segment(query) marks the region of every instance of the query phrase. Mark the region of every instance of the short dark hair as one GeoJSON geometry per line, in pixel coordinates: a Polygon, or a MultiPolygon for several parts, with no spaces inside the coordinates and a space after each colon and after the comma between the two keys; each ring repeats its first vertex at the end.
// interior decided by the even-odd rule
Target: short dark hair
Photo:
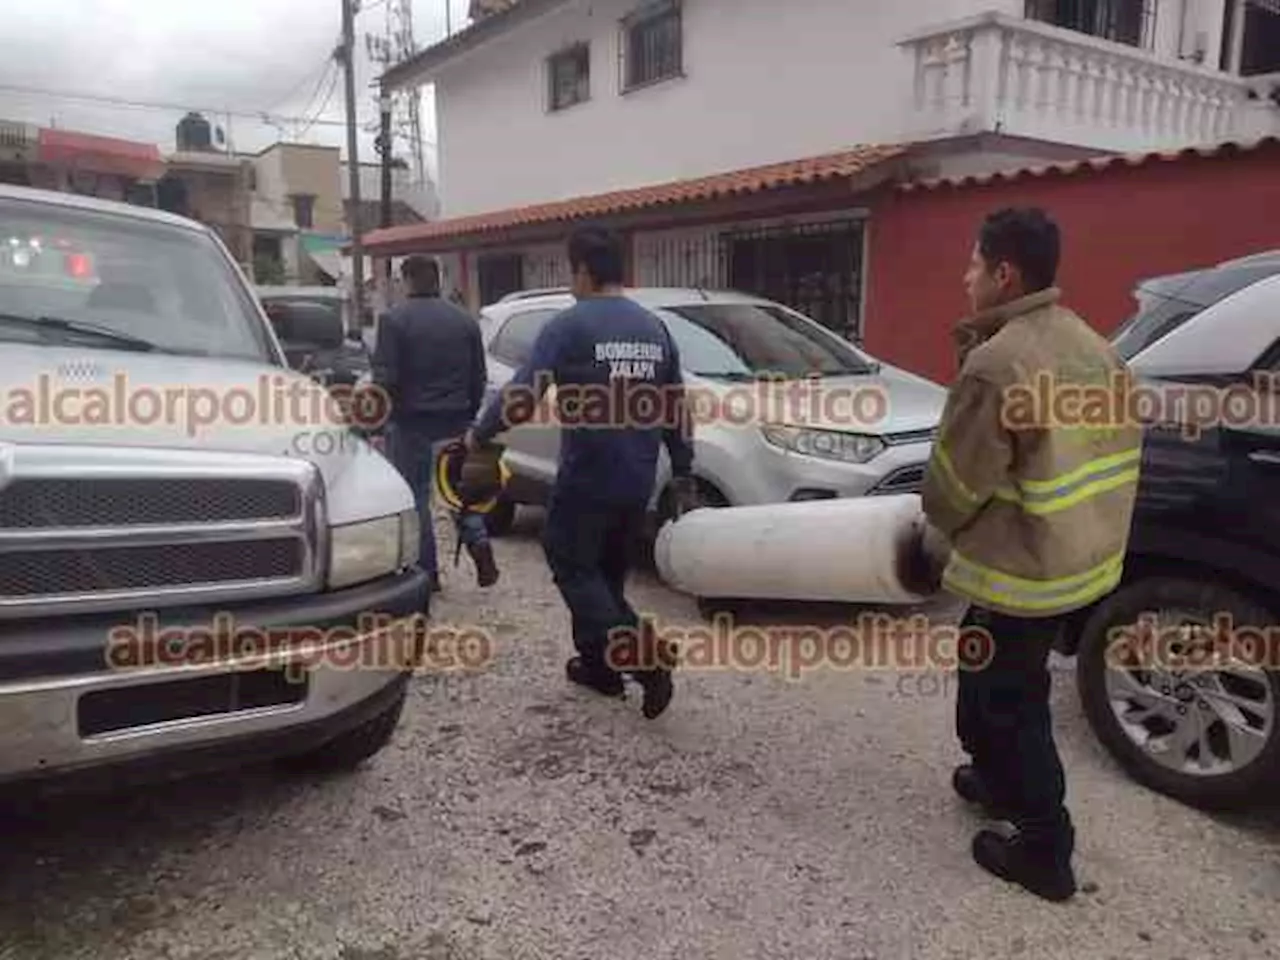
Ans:
{"type": "Polygon", "coordinates": [[[600,225],[589,224],[576,227],[568,238],[568,255],[571,271],[575,273],[583,265],[597,286],[620,285],[624,282],[624,250],[622,240],[614,231],[600,225]]]}
{"type": "Polygon", "coordinates": [[[1003,261],[1016,266],[1021,272],[1028,294],[1052,287],[1056,281],[1061,249],[1060,229],[1042,208],[1028,208],[1004,208],[989,215],[981,227],[978,244],[979,252],[991,268],[1003,261]]]}
{"type": "Polygon", "coordinates": [[[402,276],[409,282],[415,292],[431,296],[438,295],[440,290],[440,272],[439,267],[434,258],[420,255],[414,255],[406,259],[403,263],[401,269],[402,276]]]}

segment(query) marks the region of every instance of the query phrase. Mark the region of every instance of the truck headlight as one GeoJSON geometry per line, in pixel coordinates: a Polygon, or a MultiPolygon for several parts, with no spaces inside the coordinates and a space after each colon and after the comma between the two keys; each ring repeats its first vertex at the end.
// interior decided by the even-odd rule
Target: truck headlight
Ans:
{"type": "Polygon", "coordinates": [[[336,527],[331,530],[328,585],[331,590],[369,581],[415,564],[419,558],[419,518],[416,510],[409,510],[398,514],[336,527]]]}
{"type": "Polygon", "coordinates": [[[877,436],[777,425],[769,425],[762,428],[762,434],[769,443],[787,451],[822,459],[861,464],[872,460],[886,449],[886,443],[877,436]]]}

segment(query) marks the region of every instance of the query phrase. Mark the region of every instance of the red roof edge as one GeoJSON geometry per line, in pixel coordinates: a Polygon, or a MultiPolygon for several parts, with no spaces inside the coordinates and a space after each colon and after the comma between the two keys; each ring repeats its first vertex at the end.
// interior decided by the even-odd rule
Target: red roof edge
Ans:
{"type": "Polygon", "coordinates": [[[412,243],[453,239],[485,234],[515,227],[568,222],[735,196],[750,195],[788,187],[853,178],[877,166],[905,155],[910,148],[906,144],[864,145],[837,152],[694,178],[436,221],[374,230],[361,238],[367,252],[374,255],[412,243]]]}
{"type": "Polygon", "coordinates": [[[38,158],[40,162],[56,165],[69,166],[89,171],[134,177],[138,179],[158,179],[165,171],[166,165],[157,145],[52,128],[42,128],[39,133],[38,146],[38,158]]]}
{"type": "Polygon", "coordinates": [[[1174,150],[1105,155],[1089,159],[1013,168],[988,174],[922,179],[898,184],[897,190],[904,193],[921,193],[949,188],[958,189],[1029,179],[1040,179],[1057,176],[1064,177],[1102,173],[1113,169],[1142,167],[1162,163],[1172,163],[1194,158],[1209,159],[1224,157],[1233,154],[1248,154],[1270,147],[1280,146],[1280,136],[1268,136],[1246,141],[1225,141],[1214,144],[1195,146],[1174,150]]]}

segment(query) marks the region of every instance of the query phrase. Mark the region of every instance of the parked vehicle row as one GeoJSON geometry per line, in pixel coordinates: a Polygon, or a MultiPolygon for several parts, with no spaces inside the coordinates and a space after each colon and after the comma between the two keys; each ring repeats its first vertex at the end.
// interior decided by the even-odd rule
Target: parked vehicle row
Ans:
{"type": "MultiPolygon", "coordinates": [[[[402,623],[428,610],[428,585],[416,562],[418,518],[410,490],[388,462],[354,440],[299,449],[288,404],[247,418],[225,407],[196,423],[184,395],[263,397],[263,383],[281,379],[305,394],[367,378],[368,350],[350,340],[341,294],[329,288],[251,288],[212,229],[166,213],[77,196],[0,186],[0,219],[7,233],[0,270],[0,385],[8,394],[53,389],[40,417],[3,423],[0,461],[0,787],[96,772],[112,779],[141,766],[168,772],[266,755],[312,765],[353,766],[389,742],[405,701],[409,667],[394,661],[354,670],[340,664],[387,653],[367,618],[378,613],[402,623]],[[302,671],[252,659],[300,635],[318,643],[302,671]],[[219,613],[269,648],[227,650],[215,623],[219,613]],[[157,657],[163,629],[176,629],[181,652],[217,657],[197,663],[157,657]],[[107,410],[90,416],[85,398],[96,390],[107,410]]],[[[1236,807],[1273,795],[1280,782],[1280,632],[1280,419],[1267,413],[1280,411],[1280,250],[1139,284],[1137,312],[1112,337],[1118,350],[1152,395],[1234,390],[1240,404],[1193,434],[1178,419],[1149,427],[1125,580],[1117,591],[1067,625],[1058,649],[1077,658],[1077,681],[1090,725],[1106,748],[1137,781],[1198,807],[1236,807]],[[1139,636],[1144,623],[1169,640],[1160,651],[1192,658],[1186,669],[1109,659],[1108,645],[1116,636],[1139,636]],[[1255,661],[1194,666],[1197,645],[1221,640],[1223,627],[1255,661]]],[[[944,388],[879,360],[796,311],[766,299],[730,292],[637,288],[626,293],[662,319],[680,350],[687,387],[704,407],[695,442],[702,501],[712,507],[911,492],[920,484],[946,397],[944,388]],[[796,396],[842,399],[797,405],[796,396]]],[[[493,392],[508,382],[548,320],[573,302],[566,290],[523,291],[485,309],[480,319],[493,392]]],[[[544,502],[555,474],[560,434],[554,422],[534,422],[502,436],[514,482],[490,520],[495,534],[508,529],[519,505],[544,502]]],[[[665,453],[651,510],[654,531],[670,513],[665,453]]]]}

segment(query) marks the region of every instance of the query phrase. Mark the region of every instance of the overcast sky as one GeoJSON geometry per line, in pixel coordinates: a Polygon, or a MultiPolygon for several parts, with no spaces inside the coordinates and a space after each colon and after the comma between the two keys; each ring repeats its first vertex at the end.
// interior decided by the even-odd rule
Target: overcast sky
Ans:
{"type": "MultiPolygon", "coordinates": [[[[282,138],[342,146],[345,157],[344,88],[336,67],[323,74],[326,62],[341,36],[340,0],[52,0],[29,3],[0,0],[4,10],[0,41],[0,118],[157,143],[165,151],[174,149],[174,129],[184,110],[143,108],[73,100],[44,93],[16,92],[14,86],[245,113],[230,118],[229,139],[237,151],[257,151],[282,138]],[[320,111],[334,75],[338,74],[321,121],[299,136],[300,122],[285,123],[282,130],[254,118],[264,110],[276,116],[312,118],[320,111]]],[[[362,122],[375,125],[374,132],[362,132],[359,149],[361,161],[376,160],[372,147],[378,111],[371,84],[380,70],[366,58],[365,33],[385,34],[388,0],[359,0],[364,9],[356,16],[357,98],[362,122]]],[[[414,0],[414,35],[419,47],[431,45],[446,35],[445,9],[449,3],[454,32],[464,25],[469,0],[414,0]]],[[[429,170],[434,170],[434,118],[429,87],[423,97],[423,131],[429,170]]],[[[208,118],[217,126],[228,127],[226,115],[208,118]]],[[[406,144],[400,141],[396,153],[405,154],[406,144]]]]}

